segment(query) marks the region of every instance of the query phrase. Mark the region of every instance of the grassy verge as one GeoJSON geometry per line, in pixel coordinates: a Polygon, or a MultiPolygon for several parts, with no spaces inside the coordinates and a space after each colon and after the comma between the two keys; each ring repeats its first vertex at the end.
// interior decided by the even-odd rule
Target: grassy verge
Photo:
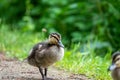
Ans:
{"type": "Polygon", "coordinates": [[[108,66],[109,66],[110,62],[108,59],[108,57],[110,53],[107,53],[109,54],[104,57],[94,56],[92,55],[95,53],[92,53],[84,55],[82,53],[78,52],[73,52],[70,50],[69,52],[67,49],[63,60],[57,63],[56,66],[62,69],[65,69],[71,72],[78,74],[84,74],[90,78],[92,78],[94,80],[112,80],[110,76],[110,74],[107,70],[108,66]]]}
{"type": "MultiPolygon", "coordinates": [[[[78,49],[79,47],[79,43],[78,45],[74,45],[72,49],[71,50],[65,49],[65,54],[64,59],[56,64],[56,66],[62,69],[64,69],[68,71],[70,71],[74,73],[80,74],[84,74],[89,77],[92,78],[94,79],[92,80],[111,80],[111,78],[109,72],[107,72],[107,69],[110,63],[110,58],[111,52],[108,52],[106,56],[104,57],[97,56],[93,55],[95,54],[94,50],[89,50],[89,51],[86,55],[85,53],[81,53],[75,49],[78,49]]],[[[43,37],[42,33],[35,33],[35,34],[28,32],[19,32],[19,30],[15,30],[11,31],[8,30],[5,25],[2,25],[0,29],[0,51],[4,52],[6,53],[8,57],[15,57],[21,60],[23,60],[27,56],[30,49],[33,45],[43,39],[43,37]]]]}
{"type": "Polygon", "coordinates": [[[29,52],[32,46],[37,43],[41,40],[44,38],[40,38],[43,36],[42,33],[38,33],[34,34],[29,32],[21,32],[18,30],[8,31],[10,30],[6,27],[8,26],[2,25],[0,29],[0,51],[6,53],[8,57],[12,57],[19,58],[21,60],[25,59],[29,52]]]}

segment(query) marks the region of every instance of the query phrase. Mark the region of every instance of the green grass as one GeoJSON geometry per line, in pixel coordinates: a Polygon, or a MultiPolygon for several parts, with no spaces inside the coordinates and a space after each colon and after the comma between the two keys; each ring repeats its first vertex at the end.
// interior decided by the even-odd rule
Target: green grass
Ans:
{"type": "MultiPolygon", "coordinates": [[[[77,50],[80,46],[79,45],[81,44],[76,45],[75,43],[75,45],[71,45],[72,49],[68,50],[66,47],[65,52],[65,54],[64,59],[56,64],[54,65],[57,66],[59,68],[64,69],[71,72],[79,74],[84,74],[90,78],[92,78],[94,80],[111,80],[110,73],[106,71],[110,63],[110,60],[111,52],[108,52],[106,56],[105,57],[95,56],[95,54],[94,50],[90,49],[89,44],[87,44],[88,48],[88,52],[83,53],[79,53],[81,52],[77,50]]],[[[14,57],[20,59],[18,60],[22,60],[26,58],[29,52],[29,51],[34,44],[40,42],[38,41],[42,41],[44,38],[43,33],[39,33],[25,32],[21,32],[18,30],[9,31],[9,30],[6,25],[1,25],[0,32],[0,53],[1,51],[5,53],[6,53],[8,57],[14,57]]]]}
{"type": "Polygon", "coordinates": [[[0,51],[6,53],[8,57],[9,57],[19,58],[21,60],[25,59],[27,56],[29,52],[33,45],[37,43],[41,40],[44,38],[40,38],[43,36],[42,33],[36,33],[36,34],[28,32],[21,32],[18,30],[9,31],[8,28],[5,28],[8,26],[2,25],[0,29],[0,51]]]}
{"type": "Polygon", "coordinates": [[[81,54],[83,53],[77,52],[75,53],[70,50],[71,51],[66,50],[65,54],[64,59],[56,64],[56,66],[62,69],[65,69],[71,72],[78,74],[84,74],[90,78],[92,78],[94,80],[111,80],[110,74],[107,70],[108,66],[110,65],[110,61],[108,60],[107,60],[107,56],[110,56],[108,55],[106,55],[106,57],[102,58],[102,57],[97,56],[93,56],[91,55],[95,53],[93,53],[84,55],[81,54]]]}

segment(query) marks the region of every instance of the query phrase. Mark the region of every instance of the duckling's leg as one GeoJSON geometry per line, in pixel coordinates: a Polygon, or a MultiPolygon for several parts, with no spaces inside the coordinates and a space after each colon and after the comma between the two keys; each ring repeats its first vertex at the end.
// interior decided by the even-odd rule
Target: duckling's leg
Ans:
{"type": "Polygon", "coordinates": [[[45,80],[45,77],[43,73],[43,69],[39,67],[39,70],[41,74],[42,78],[42,80],[45,80]]]}
{"type": "Polygon", "coordinates": [[[45,77],[47,77],[47,68],[45,68],[45,77]]]}

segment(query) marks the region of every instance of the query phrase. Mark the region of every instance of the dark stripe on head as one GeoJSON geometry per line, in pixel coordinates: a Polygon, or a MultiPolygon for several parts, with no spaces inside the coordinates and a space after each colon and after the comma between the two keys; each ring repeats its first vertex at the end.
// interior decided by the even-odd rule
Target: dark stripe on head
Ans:
{"type": "Polygon", "coordinates": [[[61,39],[61,35],[58,33],[52,33],[49,35],[53,37],[58,41],[61,39]]]}
{"type": "Polygon", "coordinates": [[[120,52],[118,51],[116,52],[112,55],[112,62],[114,63],[117,56],[120,55],[120,52]]]}
{"type": "Polygon", "coordinates": [[[53,34],[52,38],[53,36],[59,43],[59,39],[55,36],[53,34]]]}
{"type": "Polygon", "coordinates": [[[61,37],[62,36],[58,33],[52,33],[49,35],[57,35],[60,39],[61,37]]]}

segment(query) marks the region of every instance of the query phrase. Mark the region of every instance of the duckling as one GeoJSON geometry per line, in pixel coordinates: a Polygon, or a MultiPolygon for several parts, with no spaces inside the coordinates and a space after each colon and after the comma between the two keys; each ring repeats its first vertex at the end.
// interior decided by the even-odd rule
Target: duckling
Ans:
{"type": "Polygon", "coordinates": [[[37,44],[32,48],[28,57],[27,58],[28,63],[31,65],[39,68],[39,72],[41,73],[42,79],[42,80],[46,80],[47,76],[47,71],[48,67],[55,63],[56,62],[62,59],[64,55],[64,46],[61,41],[61,35],[58,33],[51,33],[49,36],[48,40],[46,41],[41,42],[37,44]]]}
{"type": "Polygon", "coordinates": [[[108,70],[111,71],[111,75],[113,79],[114,80],[120,80],[120,52],[115,52],[112,56],[112,63],[110,67],[109,66],[108,70]]]}

